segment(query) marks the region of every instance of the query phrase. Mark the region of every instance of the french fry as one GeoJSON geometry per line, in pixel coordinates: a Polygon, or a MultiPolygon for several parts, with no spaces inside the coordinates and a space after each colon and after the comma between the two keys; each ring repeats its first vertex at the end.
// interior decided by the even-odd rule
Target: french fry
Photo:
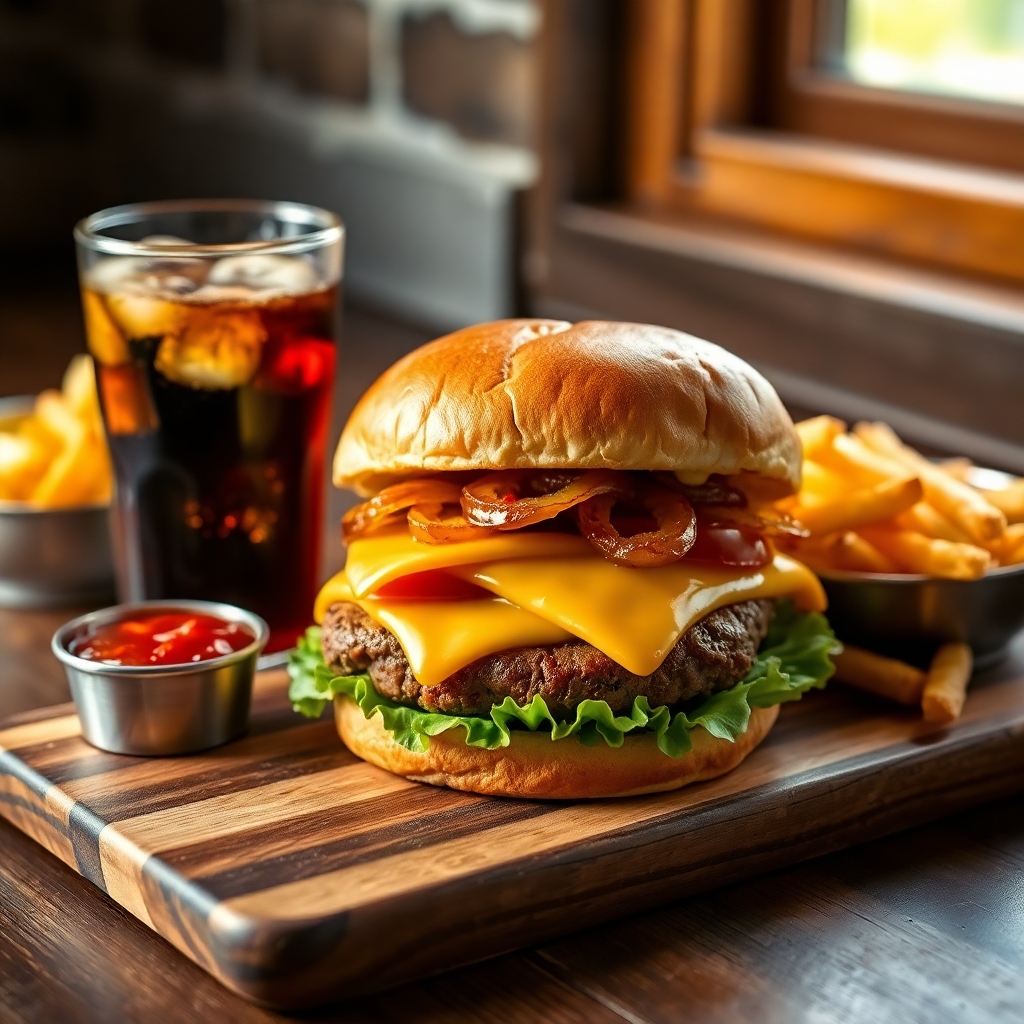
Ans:
{"type": "Polygon", "coordinates": [[[1000,565],[1014,565],[1024,561],[1024,523],[1016,523],[1008,526],[1002,538],[990,545],[989,550],[1000,565]]]}
{"type": "Polygon", "coordinates": [[[972,648],[962,643],[951,643],[941,646],[934,656],[929,669],[921,698],[921,705],[925,721],[936,724],[946,724],[955,720],[960,716],[964,704],[973,666],[972,648]]]}
{"type": "Polygon", "coordinates": [[[60,507],[109,502],[112,489],[112,473],[104,436],[91,358],[86,355],[73,359],[65,375],[62,391],[48,390],[38,396],[31,414],[0,428],[0,499],[28,502],[43,507],[60,507]]]}
{"type": "Polygon", "coordinates": [[[889,519],[912,506],[920,500],[922,495],[922,485],[918,477],[906,477],[900,480],[891,481],[835,498],[811,508],[796,508],[792,514],[815,536],[850,530],[889,519]]]}
{"type": "Polygon", "coordinates": [[[869,483],[878,483],[888,480],[904,478],[908,476],[907,467],[895,460],[875,452],[856,436],[844,434],[834,437],[830,447],[819,455],[820,460],[826,465],[842,474],[847,478],[859,479],[869,483]]]}
{"type": "Polygon", "coordinates": [[[1006,516],[977,491],[947,474],[912,449],[904,445],[887,425],[880,423],[858,423],[854,429],[856,434],[870,449],[901,463],[910,471],[919,474],[927,501],[958,525],[976,544],[983,545],[998,539],[1007,527],[1006,516]]]}
{"type": "Polygon", "coordinates": [[[845,432],[846,424],[842,421],[834,417],[824,415],[798,422],[795,426],[801,442],[805,459],[815,459],[818,452],[828,448],[835,437],[845,432]]]}
{"type": "Polygon", "coordinates": [[[920,704],[926,683],[926,673],[914,666],[855,647],[844,644],[843,650],[837,655],[831,655],[836,668],[836,680],[908,706],[920,704]]]}
{"type": "Polygon", "coordinates": [[[826,467],[811,460],[804,460],[802,472],[803,477],[799,501],[811,506],[833,499],[843,494],[848,486],[841,475],[826,467]]]}
{"type": "Polygon", "coordinates": [[[983,575],[992,566],[992,555],[984,548],[927,537],[920,533],[883,526],[864,527],[860,532],[864,537],[884,554],[898,564],[904,571],[951,579],[974,579],[983,575]]]}
{"type": "Polygon", "coordinates": [[[1004,513],[1008,522],[1012,524],[1024,522],[1024,480],[1017,480],[1004,489],[994,491],[982,490],[982,494],[987,501],[1004,513]]]}
{"type": "Polygon", "coordinates": [[[41,444],[30,436],[19,432],[2,432],[0,436],[0,500],[9,501],[26,501],[45,472],[48,460],[48,452],[41,444]]]}
{"type": "Polygon", "coordinates": [[[898,527],[923,534],[928,537],[949,541],[955,543],[972,544],[971,538],[955,524],[924,500],[895,517],[895,522],[898,527]]]}
{"type": "Polygon", "coordinates": [[[890,574],[899,572],[899,566],[866,539],[855,532],[849,531],[839,536],[837,560],[841,568],[848,571],[890,574]]]}
{"type": "Polygon", "coordinates": [[[969,459],[965,457],[953,457],[955,458],[945,459],[937,464],[942,471],[954,478],[962,482],[967,483],[970,472],[974,467],[974,463],[969,459]]]}
{"type": "Polygon", "coordinates": [[[855,532],[848,531],[798,542],[797,553],[808,565],[820,571],[837,570],[850,572],[895,573],[900,571],[899,566],[855,532]]]}

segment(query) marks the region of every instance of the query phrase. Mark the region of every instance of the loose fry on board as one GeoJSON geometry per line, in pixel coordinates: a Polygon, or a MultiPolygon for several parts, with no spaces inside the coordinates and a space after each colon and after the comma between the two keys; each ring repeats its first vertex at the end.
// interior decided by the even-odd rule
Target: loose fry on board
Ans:
{"type": "Polygon", "coordinates": [[[992,556],[987,550],[973,545],[959,544],[927,537],[918,533],[881,526],[863,528],[861,532],[870,542],[887,556],[900,565],[903,571],[953,579],[974,579],[983,575],[992,564],[992,556]]]}
{"type": "Polygon", "coordinates": [[[882,656],[850,645],[844,645],[843,651],[831,657],[836,667],[836,679],[844,683],[906,705],[919,705],[926,682],[926,673],[920,669],[900,661],[882,656]]]}
{"type": "Polygon", "coordinates": [[[795,424],[797,432],[800,437],[805,459],[814,459],[816,453],[830,446],[833,438],[845,432],[846,424],[842,421],[834,417],[822,415],[795,424]]]}
{"type": "Polygon", "coordinates": [[[794,516],[814,535],[824,535],[840,531],[851,530],[888,519],[911,507],[922,498],[922,485],[917,477],[906,477],[901,480],[888,481],[875,486],[843,495],[814,507],[805,509],[798,507],[793,511],[794,516]]]}
{"type": "Polygon", "coordinates": [[[931,663],[921,698],[921,705],[925,721],[937,724],[945,724],[956,720],[961,714],[973,666],[972,648],[962,643],[950,643],[939,648],[931,663]]]}
{"type": "Polygon", "coordinates": [[[1007,527],[1006,516],[975,489],[953,478],[912,449],[905,446],[888,426],[882,423],[858,423],[854,429],[855,435],[876,452],[900,462],[910,471],[919,474],[924,490],[924,495],[928,502],[962,528],[975,543],[983,545],[999,538],[1007,527]]]}
{"type": "Polygon", "coordinates": [[[1016,480],[1004,489],[993,491],[985,490],[981,491],[986,500],[1005,514],[1009,523],[1013,524],[1024,522],[1024,480],[1016,480]]]}

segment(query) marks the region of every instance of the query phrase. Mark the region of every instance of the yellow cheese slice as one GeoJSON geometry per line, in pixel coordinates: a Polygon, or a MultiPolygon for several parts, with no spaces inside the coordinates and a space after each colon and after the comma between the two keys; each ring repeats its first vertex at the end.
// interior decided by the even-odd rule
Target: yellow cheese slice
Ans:
{"type": "Polygon", "coordinates": [[[800,562],[777,554],[772,565],[740,575],[734,570],[676,564],[657,568],[639,569],[617,566],[601,557],[581,558],[518,559],[451,568],[453,574],[474,582],[513,603],[551,621],[600,650],[629,671],[642,676],[654,672],[683,633],[702,617],[721,606],[753,598],[790,596],[804,610],[824,610],[827,601],[818,578],[800,562]]]}
{"type": "Polygon", "coordinates": [[[586,540],[578,535],[554,533],[506,533],[491,537],[457,543],[433,545],[417,541],[404,529],[354,540],[348,547],[345,575],[357,598],[373,592],[388,582],[409,574],[454,566],[509,559],[575,556],[594,557],[594,550],[586,540]]]}
{"type": "Polygon", "coordinates": [[[473,661],[499,651],[528,646],[545,646],[575,640],[573,634],[555,623],[496,597],[477,600],[420,602],[379,600],[371,598],[359,601],[363,610],[395,635],[401,645],[416,679],[425,686],[436,685],[473,661]]]}
{"type": "Polygon", "coordinates": [[[543,646],[575,640],[574,635],[553,622],[517,607],[503,599],[489,594],[475,600],[417,601],[371,597],[356,599],[342,571],[327,583],[318,596],[315,611],[316,622],[321,622],[328,608],[337,601],[355,602],[375,621],[389,630],[399,640],[415,678],[426,687],[436,685],[473,661],[497,651],[526,646],[543,646]]]}
{"type": "Polygon", "coordinates": [[[632,672],[644,676],[656,670],[684,631],[709,612],[730,603],[754,598],[790,596],[804,610],[824,610],[826,602],[821,584],[809,569],[787,556],[776,555],[772,566],[744,572],[679,563],[651,570],[619,567],[596,554],[586,541],[573,535],[535,533],[503,536],[449,545],[426,545],[401,532],[358,540],[350,546],[347,568],[325,584],[316,601],[315,618],[320,622],[329,605],[340,600],[356,601],[366,613],[397,637],[418,680],[432,686],[475,659],[514,647],[553,644],[578,636],[632,672]],[[493,592],[495,599],[419,601],[374,597],[372,591],[395,579],[425,570],[444,570],[493,592]]]}

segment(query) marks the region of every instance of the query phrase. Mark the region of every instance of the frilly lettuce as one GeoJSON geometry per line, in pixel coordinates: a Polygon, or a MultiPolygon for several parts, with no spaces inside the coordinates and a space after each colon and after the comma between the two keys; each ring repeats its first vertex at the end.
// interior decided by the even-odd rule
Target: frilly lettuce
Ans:
{"type": "Polygon", "coordinates": [[[699,726],[718,738],[733,741],[747,729],[752,706],[764,708],[800,698],[809,688],[822,688],[835,670],[828,656],[841,650],[824,616],[814,613],[798,614],[789,602],[782,602],[748,675],[732,687],[673,712],[668,706],[651,707],[645,696],[638,696],[627,714],[615,715],[605,700],[581,701],[572,719],[557,720],[539,694],[523,708],[509,697],[492,707],[488,716],[465,716],[433,713],[394,702],[376,691],[368,675],[336,676],[322,661],[319,627],[310,627],[291,656],[288,670],[292,680],[289,695],[295,710],[309,717],[319,717],[333,697],[342,693],[354,699],[367,718],[376,712],[397,743],[413,751],[426,751],[431,737],[454,728],[464,729],[466,744],[492,749],[508,746],[513,729],[546,730],[555,741],[574,736],[586,746],[604,742],[613,747],[621,746],[627,733],[640,729],[655,733],[659,749],[668,756],[679,757],[691,750],[690,732],[699,726]]]}

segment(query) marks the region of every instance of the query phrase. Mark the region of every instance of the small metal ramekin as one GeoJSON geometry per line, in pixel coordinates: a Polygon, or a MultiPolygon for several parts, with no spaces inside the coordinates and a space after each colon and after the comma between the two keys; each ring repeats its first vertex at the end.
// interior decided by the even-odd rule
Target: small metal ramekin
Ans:
{"type": "Polygon", "coordinates": [[[51,650],[64,665],[85,738],[93,746],[116,753],[152,756],[190,753],[220,745],[238,737],[247,727],[256,662],[270,634],[266,622],[259,616],[229,604],[187,600],[164,600],[118,605],[85,615],[66,623],[53,635],[51,650]],[[253,642],[239,651],[210,660],[179,665],[124,666],[83,659],[69,652],[70,643],[88,630],[138,615],[163,611],[183,611],[214,616],[247,627],[256,636],[253,642]]]}

